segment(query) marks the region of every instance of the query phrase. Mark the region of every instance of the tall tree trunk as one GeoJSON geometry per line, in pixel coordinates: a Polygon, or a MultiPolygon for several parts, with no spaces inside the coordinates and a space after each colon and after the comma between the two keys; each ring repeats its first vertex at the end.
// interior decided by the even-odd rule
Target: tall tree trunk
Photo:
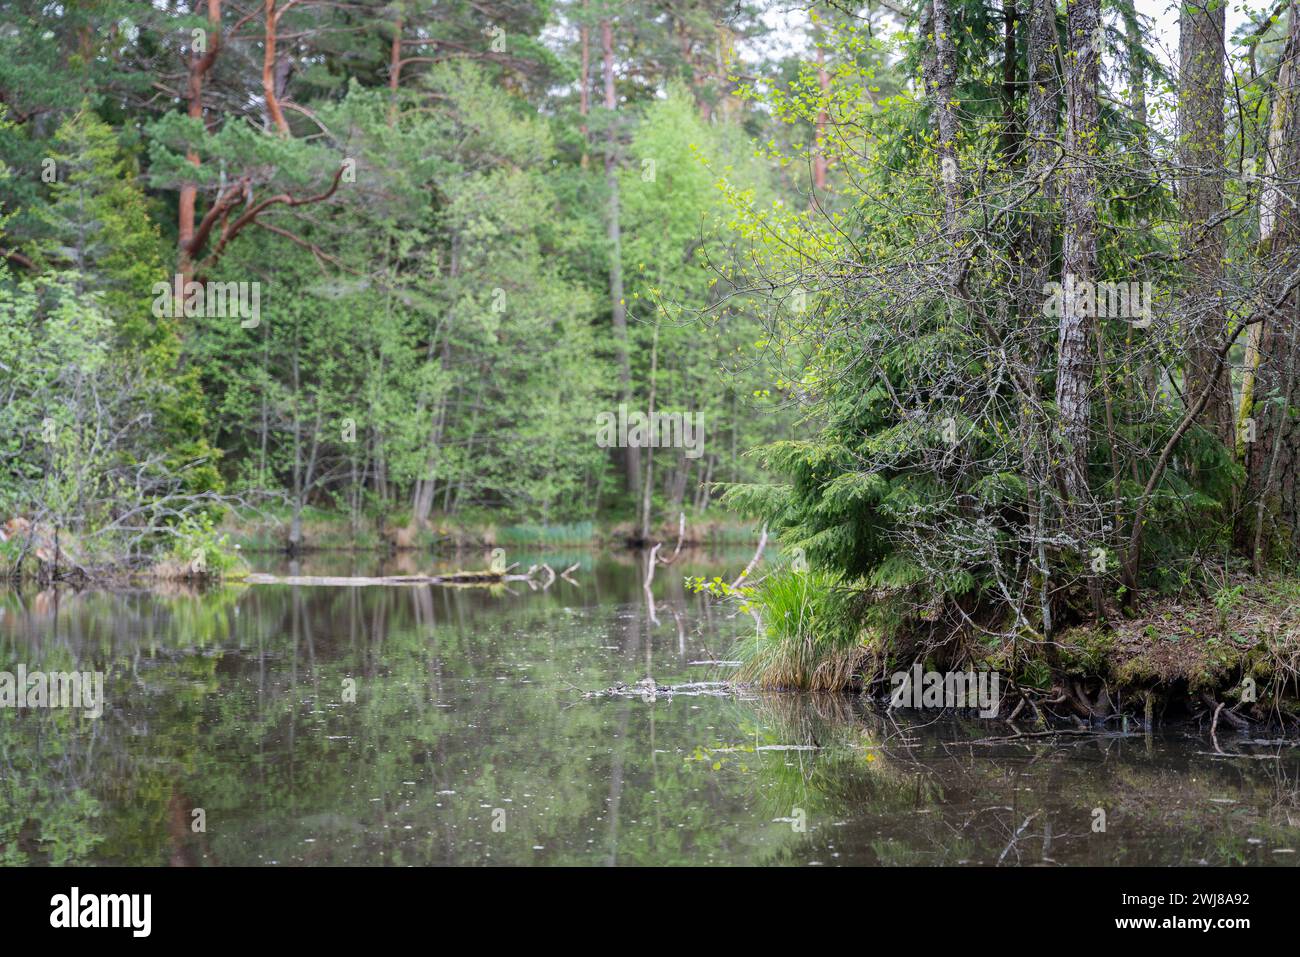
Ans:
{"type": "MultiPolygon", "coordinates": [[[[1128,65],[1129,101],[1131,116],[1135,129],[1134,139],[1137,150],[1139,171],[1149,179],[1152,166],[1151,145],[1147,103],[1147,82],[1142,31],[1136,9],[1131,5],[1120,10],[1124,25],[1128,65]]],[[[1161,366],[1147,350],[1138,362],[1136,385],[1140,386],[1147,401],[1153,401],[1158,389],[1161,366]]],[[[1144,211],[1140,216],[1138,228],[1143,235],[1150,229],[1150,216],[1144,211]]],[[[1138,481],[1134,459],[1134,480],[1138,481]]]]}
{"type": "MultiPolygon", "coordinates": [[[[1256,160],[1256,168],[1262,185],[1259,203],[1260,238],[1257,253],[1266,257],[1272,246],[1277,223],[1282,207],[1282,198],[1277,181],[1278,163],[1283,154],[1289,111],[1292,102],[1281,92],[1295,89],[1298,51],[1296,47],[1295,13],[1293,12],[1289,36],[1278,67],[1268,133],[1262,161],[1256,160]]],[[[1258,323],[1248,330],[1241,400],[1239,432],[1245,434],[1247,421],[1253,418],[1253,400],[1256,368],[1258,364],[1263,325],[1258,323]]],[[[1248,461],[1250,449],[1242,449],[1242,458],[1248,461]]]]}
{"type": "Polygon", "coordinates": [[[1187,331],[1185,395],[1189,404],[1209,387],[1212,393],[1199,419],[1230,448],[1234,442],[1233,402],[1228,369],[1216,361],[1225,337],[1226,311],[1222,289],[1224,237],[1221,221],[1224,195],[1224,40],[1225,6],[1217,0],[1204,0],[1206,7],[1189,2],[1183,4],[1180,25],[1180,92],[1178,122],[1180,247],[1186,273],[1182,309],[1187,331]],[[1211,384],[1210,377],[1217,365],[1221,368],[1211,384]]]}
{"type": "MultiPolygon", "coordinates": [[[[221,0],[208,0],[209,35],[205,39],[207,51],[191,50],[187,81],[188,116],[201,122],[203,118],[203,82],[220,49],[221,39],[221,0]]],[[[178,209],[178,271],[183,278],[182,288],[193,277],[193,263],[189,248],[194,236],[196,219],[197,185],[187,182],[180,187],[178,209]]],[[[187,159],[196,169],[200,164],[200,158],[196,150],[187,151],[187,159]]],[[[183,315],[182,303],[178,301],[176,314],[183,315]]]]}
{"type": "MultiPolygon", "coordinates": [[[[1294,292],[1279,313],[1262,322],[1250,411],[1256,440],[1246,446],[1247,484],[1243,522],[1239,524],[1239,543],[1248,544],[1257,569],[1268,559],[1269,537],[1279,540],[1285,551],[1293,556],[1300,545],[1300,428],[1293,410],[1300,406],[1300,357],[1296,338],[1300,330],[1300,296],[1294,292]]],[[[1296,187],[1300,176],[1300,6],[1293,2],[1290,7],[1290,26],[1274,96],[1261,199],[1261,271],[1284,283],[1300,264],[1300,187],[1296,187]]],[[[1276,299],[1285,285],[1269,298],[1276,299]]]]}
{"type": "MultiPolygon", "coordinates": [[[[1031,0],[1027,35],[1029,80],[1025,120],[1027,181],[1036,194],[1026,232],[1026,248],[1024,259],[1026,278],[1024,285],[1029,299],[1021,314],[1026,317],[1040,311],[1029,307],[1040,303],[1044,285],[1048,282],[1052,247],[1052,226],[1048,215],[1056,196],[1056,178],[1049,174],[1058,152],[1055,144],[1060,100],[1060,80],[1056,68],[1058,49],[1055,0],[1031,0]]],[[[1041,367],[1040,355],[1035,357],[1035,369],[1041,367]]]]}
{"type": "MultiPolygon", "coordinates": [[[[1100,0],[1071,0],[1068,6],[1068,33],[1070,50],[1066,75],[1067,109],[1066,141],[1068,156],[1064,182],[1062,269],[1078,283],[1094,281],[1097,260],[1096,157],[1097,152],[1099,57],[1097,36],[1100,19],[1100,0]]],[[[1061,457],[1063,485],[1072,510],[1088,499],[1087,468],[1090,445],[1091,391],[1094,359],[1088,343],[1094,326],[1082,299],[1068,294],[1063,299],[1059,324],[1056,396],[1063,448],[1061,457]]]]}
{"type": "Polygon", "coordinates": [[[293,451],[292,476],[293,508],[288,545],[288,552],[296,557],[300,552],[302,541],[302,515],[304,499],[303,490],[303,465],[302,458],[300,369],[298,335],[295,329],[291,367],[293,391],[292,405],[293,451]]]}
{"type": "Polygon", "coordinates": [[[1019,139],[1015,106],[1017,87],[1017,24],[1019,15],[1016,0],[1003,0],[1003,19],[1004,35],[1002,96],[1003,102],[1002,147],[1003,153],[1009,164],[1017,155],[1019,139]]]}
{"type": "MultiPolygon", "coordinates": [[[[631,378],[629,348],[621,257],[620,199],[617,172],[618,133],[615,121],[617,106],[614,73],[612,23],[606,19],[601,21],[604,93],[605,106],[608,112],[605,169],[608,195],[607,234],[609,249],[609,284],[613,327],[619,372],[620,400],[631,406],[631,378]]],[[[640,449],[631,445],[623,451],[628,489],[635,495],[640,487],[640,449]]]]}
{"type": "Polygon", "coordinates": [[[929,72],[925,79],[937,129],[941,179],[944,202],[944,228],[950,239],[956,228],[960,190],[957,157],[958,119],[954,106],[957,69],[955,43],[948,0],[933,0],[932,30],[934,39],[934,57],[925,61],[929,72]]]}
{"type": "Polygon", "coordinates": [[[1018,319],[1031,326],[1021,379],[1027,401],[1022,402],[1021,424],[1025,434],[1023,471],[1026,482],[1029,511],[1029,563],[1037,580],[1038,603],[1043,633],[1050,636],[1055,625],[1050,602],[1051,586],[1046,542],[1050,537],[1044,512],[1045,488],[1051,484],[1051,443],[1047,436],[1048,424],[1033,412],[1042,407],[1040,377],[1053,329],[1045,325],[1041,307],[1044,290],[1049,281],[1053,243],[1053,208],[1056,197],[1056,179],[1051,171],[1057,157],[1056,137],[1060,102],[1060,79],[1056,67],[1058,56],[1057,12],[1055,0],[1030,0],[1026,33],[1028,83],[1022,145],[1026,173],[1024,180],[1029,209],[1022,240],[1018,319]]]}
{"type": "Polygon", "coordinates": [[[422,527],[427,525],[432,509],[439,472],[439,466],[447,405],[447,400],[445,396],[439,400],[438,411],[434,417],[429,436],[424,475],[416,480],[413,491],[412,518],[415,525],[422,527]]]}
{"type": "Polygon", "coordinates": [[[1100,334],[1086,302],[1073,291],[1079,284],[1094,282],[1097,268],[1097,186],[1100,44],[1100,0],[1070,0],[1067,7],[1068,51],[1066,77],[1067,113],[1066,149],[1067,154],[1063,201],[1062,267],[1067,291],[1060,308],[1056,394],[1061,444],[1060,458],[1065,501],[1062,511],[1067,536],[1075,541],[1078,555],[1092,571],[1086,574],[1094,617],[1103,615],[1102,594],[1093,549],[1101,547],[1099,524],[1088,483],[1092,389],[1096,358],[1090,347],[1091,335],[1100,334]]]}
{"type": "Polygon", "coordinates": [[[1128,57],[1128,72],[1130,106],[1133,120],[1140,129],[1142,150],[1144,154],[1149,147],[1147,134],[1148,118],[1146,95],[1146,75],[1143,57],[1143,40],[1136,10],[1130,6],[1122,11],[1128,57]]]}
{"type": "Polygon", "coordinates": [[[382,506],[386,506],[389,500],[389,493],[387,477],[387,466],[384,451],[382,434],[376,429],[371,429],[372,456],[374,461],[374,477],[373,481],[375,492],[382,506]]]}
{"type": "Polygon", "coordinates": [[[265,0],[265,25],[262,79],[263,92],[268,113],[279,134],[287,136],[289,132],[289,127],[280,106],[277,85],[277,44],[279,20],[284,10],[293,5],[292,0],[280,11],[276,11],[276,0],[265,0]]]}

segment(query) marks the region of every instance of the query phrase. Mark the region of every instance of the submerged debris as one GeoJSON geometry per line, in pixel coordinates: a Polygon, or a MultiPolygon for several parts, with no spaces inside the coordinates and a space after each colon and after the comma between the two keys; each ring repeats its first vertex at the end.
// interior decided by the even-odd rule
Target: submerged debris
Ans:
{"type": "Polygon", "coordinates": [[[690,682],[674,685],[658,685],[653,678],[646,677],[631,685],[620,682],[607,689],[595,691],[586,691],[582,693],[584,698],[639,698],[648,702],[653,701],[660,697],[670,698],[676,695],[696,696],[731,697],[742,693],[742,687],[732,682],[717,681],[690,682]]]}

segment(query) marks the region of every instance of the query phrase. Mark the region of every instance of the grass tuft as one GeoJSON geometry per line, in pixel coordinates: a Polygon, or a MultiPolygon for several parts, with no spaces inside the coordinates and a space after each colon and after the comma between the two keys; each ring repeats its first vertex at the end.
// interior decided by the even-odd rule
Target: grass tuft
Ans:
{"type": "Polygon", "coordinates": [[[739,642],[732,654],[741,664],[736,680],[768,690],[845,691],[861,686],[861,667],[871,652],[850,606],[854,596],[835,575],[817,571],[797,572],[783,569],[770,575],[755,587],[747,605],[758,613],[761,624],[756,634],[739,642]]]}

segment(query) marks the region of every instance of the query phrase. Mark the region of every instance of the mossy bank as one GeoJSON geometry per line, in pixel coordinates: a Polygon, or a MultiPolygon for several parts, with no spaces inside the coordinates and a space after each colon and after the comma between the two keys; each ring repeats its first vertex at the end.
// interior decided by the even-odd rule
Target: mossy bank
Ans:
{"type": "Polygon", "coordinates": [[[865,695],[888,707],[892,676],[919,663],[928,671],[996,671],[1001,679],[1000,717],[1022,726],[1123,726],[1192,719],[1209,727],[1281,731],[1300,735],[1300,576],[1226,578],[1217,589],[1147,599],[1103,622],[1068,627],[1048,639],[1026,627],[1011,632],[975,627],[937,631],[921,618],[890,622],[873,615],[866,596],[819,572],[778,571],[743,594],[744,607],[756,616],[757,632],[736,646],[740,680],[770,690],[837,691],[865,695]]]}

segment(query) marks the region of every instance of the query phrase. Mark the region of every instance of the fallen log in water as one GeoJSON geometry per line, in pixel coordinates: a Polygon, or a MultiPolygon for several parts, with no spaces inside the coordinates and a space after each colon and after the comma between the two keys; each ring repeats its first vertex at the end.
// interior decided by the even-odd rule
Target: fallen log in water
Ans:
{"type": "Polygon", "coordinates": [[[548,564],[533,565],[525,574],[511,573],[512,566],[503,571],[484,570],[476,571],[458,571],[435,575],[406,575],[373,577],[351,576],[286,576],[257,573],[249,574],[242,579],[242,583],[254,585],[286,585],[344,587],[439,585],[456,586],[487,586],[511,582],[526,582],[532,587],[548,588],[558,577],[576,585],[570,575],[578,566],[571,566],[558,576],[548,564]]]}
{"type": "Polygon", "coordinates": [[[247,584],[355,587],[380,586],[401,586],[439,584],[493,584],[514,580],[527,580],[527,576],[521,575],[510,576],[488,573],[459,572],[441,576],[425,575],[412,575],[373,577],[351,576],[285,576],[255,573],[247,575],[242,581],[247,584]]]}

